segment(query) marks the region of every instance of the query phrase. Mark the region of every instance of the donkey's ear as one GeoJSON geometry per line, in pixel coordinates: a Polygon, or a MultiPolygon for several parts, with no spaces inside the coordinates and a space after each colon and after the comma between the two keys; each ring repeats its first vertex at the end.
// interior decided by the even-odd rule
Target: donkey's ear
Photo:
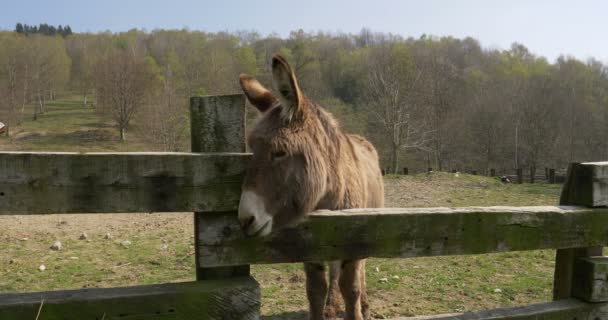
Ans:
{"type": "Polygon", "coordinates": [[[251,104],[259,110],[259,111],[264,112],[274,105],[278,100],[274,95],[261,84],[253,77],[246,74],[240,74],[239,80],[241,87],[244,93],[247,97],[251,104]]]}
{"type": "Polygon", "coordinates": [[[272,70],[275,89],[277,92],[283,108],[282,115],[287,121],[291,121],[295,115],[297,115],[301,112],[303,99],[302,94],[299,88],[294,72],[284,57],[279,54],[274,54],[272,61],[272,70]]]}

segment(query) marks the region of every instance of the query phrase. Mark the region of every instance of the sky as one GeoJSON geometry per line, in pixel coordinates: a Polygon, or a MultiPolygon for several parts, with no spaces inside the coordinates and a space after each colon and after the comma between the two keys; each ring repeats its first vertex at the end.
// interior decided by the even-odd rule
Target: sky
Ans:
{"type": "Polygon", "coordinates": [[[32,24],[46,23],[54,25],[70,25],[74,32],[125,31],[134,28],[152,30],[160,28],[200,30],[209,32],[222,31],[254,30],[266,35],[274,32],[285,37],[293,30],[357,33],[364,27],[373,31],[399,34],[405,37],[418,37],[423,34],[463,38],[469,36],[478,39],[484,47],[508,49],[513,42],[522,43],[536,54],[546,56],[551,62],[561,54],[571,55],[583,60],[593,57],[608,63],[608,43],[607,39],[608,23],[608,0],[506,0],[502,1],[482,0],[401,0],[307,0],[303,1],[253,0],[246,1],[228,0],[207,1],[203,0],[105,0],[101,1],[81,0],[32,0],[26,1],[0,0],[0,29],[13,30],[17,22],[32,24]]]}

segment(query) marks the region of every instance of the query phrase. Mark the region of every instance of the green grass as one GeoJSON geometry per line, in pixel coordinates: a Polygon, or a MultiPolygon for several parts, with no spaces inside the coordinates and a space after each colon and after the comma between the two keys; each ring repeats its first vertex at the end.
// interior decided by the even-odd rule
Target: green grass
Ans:
{"type": "MultiPolygon", "coordinates": [[[[0,292],[15,292],[94,287],[106,287],[194,280],[193,231],[191,214],[154,214],[118,215],[0,216],[0,292]],[[62,240],[63,250],[53,252],[48,248],[55,240],[62,240]],[[88,232],[90,241],[77,240],[81,232],[88,232]],[[120,244],[123,239],[133,242],[128,248],[120,244]],[[37,271],[40,264],[46,265],[46,272],[37,271]],[[113,239],[103,239],[107,232],[112,233],[113,239]]],[[[551,250],[468,256],[402,259],[367,259],[367,282],[373,315],[379,318],[464,311],[545,301],[550,299],[554,254],[551,250]]],[[[385,176],[387,207],[422,206],[556,205],[561,186],[541,184],[505,185],[492,178],[440,172],[410,176],[385,176]]],[[[0,148],[4,150],[69,151],[140,151],[151,150],[139,137],[135,130],[127,131],[128,142],[118,142],[118,133],[109,120],[102,118],[90,108],[83,107],[78,96],[49,103],[46,113],[33,122],[29,115],[21,125],[15,128],[13,138],[0,138],[0,148]]],[[[304,274],[300,264],[252,265],[252,273],[262,286],[262,313],[266,319],[305,319],[307,306],[304,285],[304,274]]],[[[29,108],[25,114],[32,115],[29,108]]]]}
{"type": "Polygon", "coordinates": [[[33,105],[26,106],[22,123],[12,128],[10,138],[3,137],[0,141],[0,148],[7,150],[40,151],[73,151],[77,152],[98,151],[118,152],[125,151],[142,151],[149,150],[149,146],[142,142],[141,136],[137,130],[127,130],[127,142],[120,142],[118,131],[111,120],[102,117],[89,105],[84,107],[80,96],[69,96],[68,97],[48,102],[45,113],[38,116],[37,120],[33,120],[33,105]]]}

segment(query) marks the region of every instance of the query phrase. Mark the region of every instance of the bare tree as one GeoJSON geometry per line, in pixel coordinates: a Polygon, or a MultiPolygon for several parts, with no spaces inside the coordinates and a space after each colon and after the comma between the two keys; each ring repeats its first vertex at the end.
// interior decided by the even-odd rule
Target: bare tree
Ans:
{"type": "Polygon", "coordinates": [[[416,87],[423,72],[412,63],[407,47],[397,44],[392,44],[376,48],[370,52],[367,59],[368,75],[366,90],[364,101],[370,112],[381,125],[381,129],[389,143],[391,169],[396,173],[398,169],[398,154],[400,150],[415,149],[422,150],[427,147],[431,133],[427,128],[419,106],[417,102],[416,87]]]}
{"type": "Polygon", "coordinates": [[[100,111],[110,116],[115,122],[120,133],[120,138],[123,142],[126,138],[125,133],[126,129],[136,113],[145,103],[153,80],[153,76],[148,68],[142,55],[138,53],[132,46],[124,49],[116,49],[106,57],[98,62],[96,66],[96,89],[99,106],[100,111]]]}

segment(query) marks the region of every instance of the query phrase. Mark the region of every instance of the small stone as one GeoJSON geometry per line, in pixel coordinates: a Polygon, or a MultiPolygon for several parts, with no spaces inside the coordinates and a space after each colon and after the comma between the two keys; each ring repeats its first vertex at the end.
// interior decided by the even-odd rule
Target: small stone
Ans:
{"type": "Polygon", "coordinates": [[[166,244],[162,244],[160,248],[162,250],[167,250],[168,249],[168,245],[166,244]]]}
{"type": "Polygon", "coordinates": [[[397,279],[397,280],[401,278],[397,275],[392,276],[393,279],[397,279]]]}
{"type": "Polygon", "coordinates": [[[131,241],[127,240],[125,240],[121,242],[121,245],[125,247],[127,247],[131,245],[131,241]]]}
{"type": "Polygon", "coordinates": [[[44,265],[40,265],[38,269],[40,272],[41,270],[41,272],[46,270],[46,266],[44,265]]]}
{"type": "Polygon", "coordinates": [[[83,232],[79,237],[79,240],[86,240],[88,239],[88,235],[87,234],[83,232]]]}
{"type": "Polygon", "coordinates": [[[104,237],[104,239],[108,240],[112,239],[112,235],[110,233],[106,233],[104,237]]]}
{"type": "Polygon", "coordinates": [[[455,173],[454,176],[455,177],[459,177],[460,176],[459,173],[455,173]]]}
{"type": "Polygon", "coordinates": [[[79,258],[80,257],[73,256],[68,258],[71,260],[78,260],[79,258]]]}
{"type": "Polygon", "coordinates": [[[27,241],[30,239],[27,237],[22,237],[24,238],[20,238],[19,241],[27,241]]]}
{"type": "Polygon", "coordinates": [[[375,267],[374,271],[375,269],[375,272],[379,273],[377,272],[380,272],[380,268],[379,267],[375,267]]]}
{"type": "Polygon", "coordinates": [[[50,249],[56,251],[62,250],[61,249],[62,245],[60,241],[56,241],[51,245],[50,249]]]}
{"type": "Polygon", "coordinates": [[[494,293],[502,293],[502,290],[498,288],[496,288],[495,290],[494,288],[494,293]]]}
{"type": "Polygon", "coordinates": [[[388,282],[388,278],[381,278],[380,277],[379,282],[384,283],[388,282]]]}

